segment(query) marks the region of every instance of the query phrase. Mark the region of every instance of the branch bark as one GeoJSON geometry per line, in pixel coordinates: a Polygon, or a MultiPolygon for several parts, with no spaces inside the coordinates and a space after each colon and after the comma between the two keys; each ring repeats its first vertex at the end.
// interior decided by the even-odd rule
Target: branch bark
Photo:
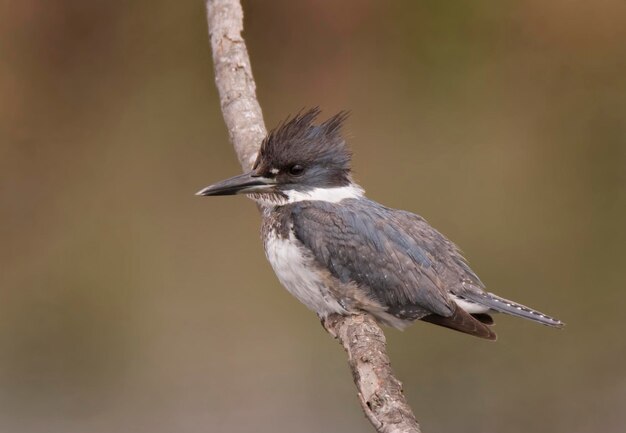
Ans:
{"type": "Polygon", "coordinates": [[[330,316],[322,322],[324,328],[341,343],[348,355],[348,361],[358,393],[362,408],[366,416],[378,432],[391,433],[420,433],[420,427],[403,393],[401,382],[394,376],[389,358],[386,351],[386,341],[383,331],[372,316],[365,314],[343,316],[336,314],[330,316]]]}
{"type": "Polygon", "coordinates": [[[220,99],[221,110],[229,132],[229,136],[241,165],[244,171],[249,171],[252,167],[261,143],[267,132],[264,123],[260,106],[256,97],[256,86],[253,78],[250,61],[244,39],[241,35],[243,28],[243,11],[239,0],[206,0],[207,16],[215,73],[215,80],[220,99]]]}
{"type": "MultiPolygon", "coordinates": [[[[260,106],[256,97],[256,87],[245,42],[241,35],[243,28],[243,11],[239,0],[206,0],[207,16],[215,73],[215,79],[219,94],[222,113],[229,132],[229,136],[244,172],[251,169],[266,131],[260,106]]],[[[379,433],[420,433],[419,426],[402,392],[401,382],[393,375],[386,349],[386,341],[382,330],[371,316],[364,314],[346,316],[334,315],[323,321],[324,328],[341,343],[348,355],[348,360],[364,413],[379,433]]]]}

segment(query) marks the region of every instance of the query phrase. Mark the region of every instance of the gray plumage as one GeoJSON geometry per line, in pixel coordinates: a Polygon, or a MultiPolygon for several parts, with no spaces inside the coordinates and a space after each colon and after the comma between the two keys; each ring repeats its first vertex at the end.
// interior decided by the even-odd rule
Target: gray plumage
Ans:
{"type": "Polygon", "coordinates": [[[267,256],[278,277],[291,293],[322,317],[332,313],[346,314],[366,310],[384,323],[401,329],[418,319],[488,339],[495,339],[496,335],[490,327],[494,323],[490,313],[500,312],[532,320],[548,326],[561,327],[561,322],[542,313],[487,292],[485,286],[468,265],[456,246],[419,216],[409,212],[389,208],[364,197],[362,189],[353,182],[350,173],[350,154],[339,131],[346,116],[343,112],[318,126],[313,123],[320,111],[315,109],[294,117],[270,133],[263,144],[253,171],[206,188],[198,194],[205,195],[245,193],[264,205],[262,235],[267,256]]]}

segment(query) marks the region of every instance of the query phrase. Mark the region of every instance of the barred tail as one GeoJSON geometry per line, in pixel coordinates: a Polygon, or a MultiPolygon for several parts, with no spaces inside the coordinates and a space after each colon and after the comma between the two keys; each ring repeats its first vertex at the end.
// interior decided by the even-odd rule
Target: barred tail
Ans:
{"type": "Polygon", "coordinates": [[[492,310],[519,317],[535,321],[544,325],[559,328],[563,327],[564,323],[557,319],[551,317],[538,311],[488,292],[481,293],[464,293],[462,297],[487,307],[492,310]]]}

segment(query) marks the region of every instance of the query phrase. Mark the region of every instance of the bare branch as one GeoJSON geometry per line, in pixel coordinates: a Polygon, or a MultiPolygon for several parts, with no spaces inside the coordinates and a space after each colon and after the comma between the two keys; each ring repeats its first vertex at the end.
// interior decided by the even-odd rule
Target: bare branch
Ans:
{"type": "Polygon", "coordinates": [[[256,96],[256,87],[252,74],[250,61],[244,39],[241,35],[243,28],[243,13],[240,1],[236,0],[207,0],[207,15],[215,72],[215,79],[219,94],[222,113],[229,132],[230,138],[242,167],[246,171],[251,169],[262,141],[266,134],[266,130],[263,120],[261,109],[256,96]]]}
{"type": "Polygon", "coordinates": [[[358,390],[358,394],[364,413],[378,432],[391,433],[420,433],[420,429],[414,415],[403,394],[401,382],[394,376],[386,350],[386,340],[382,330],[372,316],[364,314],[343,316],[335,314],[321,323],[329,333],[339,340],[348,354],[348,362],[353,374],[353,378],[358,390]]]}
{"type": "MultiPolygon", "coordinates": [[[[215,79],[219,94],[222,113],[229,132],[230,139],[243,169],[250,170],[262,141],[266,134],[261,109],[256,97],[256,88],[245,43],[241,35],[243,28],[243,11],[239,0],[206,0],[207,15],[215,72],[215,79]]],[[[330,316],[323,324],[326,330],[340,342],[348,353],[349,363],[358,392],[362,407],[367,417],[379,433],[420,433],[419,426],[402,392],[401,383],[394,377],[386,351],[386,344],[383,332],[372,317],[362,314],[347,316],[330,316]]]]}

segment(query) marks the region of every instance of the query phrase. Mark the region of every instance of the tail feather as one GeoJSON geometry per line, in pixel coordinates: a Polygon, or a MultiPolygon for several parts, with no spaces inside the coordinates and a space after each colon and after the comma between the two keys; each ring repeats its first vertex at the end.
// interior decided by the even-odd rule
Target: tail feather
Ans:
{"type": "Polygon", "coordinates": [[[498,296],[492,293],[486,292],[479,293],[473,292],[462,294],[462,298],[469,300],[487,307],[492,310],[511,315],[531,320],[542,324],[548,326],[560,328],[564,326],[563,322],[533,309],[498,296]]]}
{"type": "Polygon", "coordinates": [[[491,330],[488,326],[465,311],[457,305],[452,315],[448,317],[441,316],[436,314],[431,314],[421,318],[421,320],[441,326],[442,326],[475,336],[490,340],[496,340],[497,337],[495,332],[491,330]]]}
{"type": "Polygon", "coordinates": [[[472,317],[473,317],[482,323],[486,325],[492,326],[495,323],[493,318],[489,314],[483,313],[470,313],[472,317]]]}

